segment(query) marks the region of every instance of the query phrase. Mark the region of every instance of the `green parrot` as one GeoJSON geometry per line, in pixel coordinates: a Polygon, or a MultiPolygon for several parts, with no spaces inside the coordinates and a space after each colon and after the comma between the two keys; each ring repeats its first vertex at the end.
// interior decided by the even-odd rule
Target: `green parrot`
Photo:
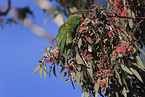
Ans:
{"type": "Polygon", "coordinates": [[[81,23],[80,22],[84,21],[85,20],[78,15],[73,15],[69,16],[66,22],[60,26],[58,33],[58,39],[57,44],[59,51],[59,55],[60,57],[63,53],[65,57],[66,60],[66,56],[67,50],[69,48],[67,48],[69,44],[71,44],[73,40],[73,39],[72,35],[77,26],[81,23]]]}

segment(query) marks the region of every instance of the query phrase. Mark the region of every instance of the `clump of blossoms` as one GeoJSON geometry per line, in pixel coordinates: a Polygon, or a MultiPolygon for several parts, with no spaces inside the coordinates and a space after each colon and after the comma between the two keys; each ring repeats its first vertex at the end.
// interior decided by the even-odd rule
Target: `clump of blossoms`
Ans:
{"type": "MultiPolygon", "coordinates": [[[[62,78],[68,75],[68,79],[66,79],[66,82],[71,81],[74,88],[73,82],[77,82],[78,86],[82,89],[82,96],[90,97],[88,95],[97,97],[98,93],[103,96],[113,97],[118,96],[143,96],[145,89],[144,85],[144,81],[139,73],[144,73],[145,68],[140,59],[140,53],[145,54],[142,49],[138,44],[138,38],[137,40],[131,31],[136,30],[137,26],[131,26],[130,22],[124,22],[127,27],[124,27],[121,22],[123,18],[115,16],[112,12],[105,11],[104,8],[92,5],[88,13],[88,9],[85,13],[82,13],[86,21],[80,24],[74,33],[73,42],[71,46],[67,51],[67,61],[64,55],[59,56],[59,50],[51,46],[45,50],[42,61],[40,61],[40,66],[33,71],[35,71],[41,68],[49,75],[53,67],[53,72],[56,77],[55,68],[56,65],[61,67],[61,73],[64,72],[60,78],[62,78]],[[49,72],[47,72],[45,63],[53,63],[50,66],[49,72]]],[[[118,13],[122,12],[120,4],[116,2],[116,9],[118,13]]],[[[127,5],[126,8],[130,8],[127,5]]]]}

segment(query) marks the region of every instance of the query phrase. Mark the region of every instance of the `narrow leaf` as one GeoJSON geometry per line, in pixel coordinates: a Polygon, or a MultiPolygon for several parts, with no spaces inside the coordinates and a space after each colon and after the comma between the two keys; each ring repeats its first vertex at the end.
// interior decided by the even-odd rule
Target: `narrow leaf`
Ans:
{"type": "Polygon", "coordinates": [[[95,92],[95,97],[98,97],[99,86],[100,82],[98,80],[97,83],[96,82],[94,86],[95,92]]]}
{"type": "Polygon", "coordinates": [[[128,19],[130,28],[133,28],[133,20],[132,19],[128,19]]]}
{"type": "Polygon", "coordinates": [[[53,66],[53,73],[55,76],[56,77],[57,77],[55,69],[55,63],[53,66]]]}
{"type": "Polygon", "coordinates": [[[78,47],[80,48],[82,44],[82,39],[80,38],[78,42],[78,47]]]}
{"type": "Polygon", "coordinates": [[[140,64],[141,69],[144,70],[145,69],[144,65],[141,60],[140,57],[141,56],[136,56],[137,62],[139,66],[140,64]]]}
{"type": "Polygon", "coordinates": [[[127,97],[127,93],[130,91],[125,89],[127,88],[123,87],[123,89],[122,94],[125,96],[123,97],[127,97]]]}
{"type": "Polygon", "coordinates": [[[73,83],[73,78],[71,78],[71,82],[74,89],[75,89],[75,87],[73,83]]]}
{"type": "Polygon", "coordinates": [[[84,92],[84,96],[87,97],[89,97],[89,94],[86,92],[84,92]]]}
{"type": "Polygon", "coordinates": [[[110,5],[111,4],[107,3],[107,12],[109,9],[110,5]]]}
{"type": "Polygon", "coordinates": [[[130,69],[138,79],[142,82],[143,82],[143,81],[140,75],[135,69],[131,68],[130,69]]]}
{"type": "Polygon", "coordinates": [[[75,75],[75,79],[79,87],[81,84],[80,80],[81,78],[81,72],[77,72],[76,77],[75,75]]]}
{"type": "Polygon", "coordinates": [[[136,43],[134,44],[139,51],[144,55],[145,55],[145,53],[136,43]]]}
{"type": "Polygon", "coordinates": [[[42,67],[40,67],[39,72],[40,77],[42,80],[42,71],[43,71],[42,67]]]}
{"type": "MultiPolygon", "coordinates": [[[[45,63],[45,66],[43,70],[44,70],[44,80],[46,80],[46,71],[45,70],[47,70],[47,67],[45,63]],[[44,70],[44,69],[46,69],[44,70]]],[[[48,73],[48,72],[47,73],[48,73]]]]}
{"type": "Polygon", "coordinates": [[[49,74],[47,71],[47,67],[45,63],[45,67],[43,66],[40,67],[44,70],[45,73],[49,74]]]}
{"type": "Polygon", "coordinates": [[[40,65],[38,65],[35,69],[30,75],[31,75],[35,72],[40,69],[40,65]]]}
{"type": "Polygon", "coordinates": [[[62,73],[65,68],[66,67],[62,67],[60,73],[62,73]]]}
{"type": "Polygon", "coordinates": [[[118,81],[122,87],[122,83],[121,78],[117,70],[115,70],[115,75],[118,80],[118,81]]]}
{"type": "Polygon", "coordinates": [[[81,96],[82,97],[86,96],[85,95],[84,96],[85,92],[83,92],[81,96]]]}
{"type": "Polygon", "coordinates": [[[83,60],[82,59],[78,53],[76,55],[76,60],[78,64],[84,64],[83,60]]]}
{"type": "Polygon", "coordinates": [[[120,97],[119,96],[118,92],[115,92],[116,97],[120,97]]]}
{"type": "Polygon", "coordinates": [[[52,71],[52,66],[50,66],[50,69],[48,75],[49,73],[49,77],[50,77],[51,69],[52,71]]]}
{"type": "Polygon", "coordinates": [[[60,78],[64,78],[67,74],[67,72],[64,72],[61,76],[60,78]]]}
{"type": "Polygon", "coordinates": [[[133,74],[128,68],[128,67],[122,64],[121,67],[123,70],[132,75],[133,74]]]}
{"type": "Polygon", "coordinates": [[[88,62],[88,66],[87,70],[89,74],[90,78],[93,73],[92,63],[90,62],[88,62]]]}
{"type": "Polygon", "coordinates": [[[89,43],[88,45],[88,51],[91,52],[92,52],[92,47],[89,43]]]}
{"type": "Polygon", "coordinates": [[[69,82],[69,79],[67,79],[66,78],[65,83],[69,82]]]}

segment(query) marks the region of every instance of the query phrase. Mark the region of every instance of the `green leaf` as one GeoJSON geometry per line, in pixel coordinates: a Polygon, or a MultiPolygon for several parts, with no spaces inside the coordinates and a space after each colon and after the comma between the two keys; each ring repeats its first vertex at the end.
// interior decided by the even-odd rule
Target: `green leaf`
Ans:
{"type": "Polygon", "coordinates": [[[121,24],[123,25],[121,25],[125,30],[127,26],[127,25],[124,20],[123,18],[119,19],[121,20],[121,24]]]}
{"type": "Polygon", "coordinates": [[[69,79],[67,79],[66,78],[65,83],[69,82],[69,79]]]}
{"type": "Polygon", "coordinates": [[[116,57],[116,53],[115,55],[111,56],[111,63],[115,62],[116,57]]]}
{"type": "Polygon", "coordinates": [[[77,72],[76,77],[75,75],[75,79],[76,81],[78,86],[82,85],[81,84],[80,80],[81,78],[81,72],[77,72]]]}
{"type": "Polygon", "coordinates": [[[88,44],[88,51],[91,52],[92,52],[92,45],[88,44]]]}
{"type": "Polygon", "coordinates": [[[133,20],[132,19],[128,19],[130,28],[133,28],[133,20]]]}
{"type": "Polygon", "coordinates": [[[132,10],[132,17],[135,17],[135,14],[132,10]]]}
{"type": "Polygon", "coordinates": [[[43,66],[40,67],[45,71],[43,72],[49,74],[47,71],[47,67],[45,63],[45,67],[43,66]]]}
{"type": "MultiPolygon", "coordinates": [[[[45,63],[45,66],[43,70],[44,70],[44,74],[44,80],[46,80],[46,71],[45,70],[47,70],[47,67],[45,63]]],[[[47,71],[47,73],[48,73],[48,72],[47,71]]]]}
{"type": "Polygon", "coordinates": [[[82,39],[80,38],[78,42],[78,47],[80,48],[82,44],[82,39]]]}
{"type": "Polygon", "coordinates": [[[87,70],[90,76],[90,78],[93,73],[92,63],[90,62],[88,62],[88,66],[87,70]]]}
{"type": "Polygon", "coordinates": [[[125,1],[127,0],[123,0],[124,7],[126,2],[125,1]]]}
{"type": "Polygon", "coordinates": [[[118,92],[115,92],[116,97],[120,97],[119,96],[118,92]]]}
{"type": "Polygon", "coordinates": [[[86,96],[85,95],[84,96],[85,92],[83,92],[81,96],[82,97],[86,96]]]}
{"type": "Polygon", "coordinates": [[[141,69],[144,70],[145,69],[144,65],[141,60],[139,54],[137,57],[136,55],[137,62],[141,69]]]}
{"type": "Polygon", "coordinates": [[[89,97],[89,94],[86,92],[84,92],[84,96],[87,97],[89,97]]]}
{"type": "Polygon", "coordinates": [[[122,64],[121,67],[123,70],[132,75],[133,74],[128,68],[128,67],[122,64]]]}
{"type": "Polygon", "coordinates": [[[137,78],[142,82],[143,82],[143,81],[140,75],[135,69],[131,68],[130,69],[137,78]]]}
{"type": "Polygon", "coordinates": [[[123,97],[127,97],[127,93],[130,91],[125,89],[127,88],[123,87],[123,89],[122,94],[125,96],[123,97]]]}
{"type": "Polygon", "coordinates": [[[51,52],[54,54],[56,52],[52,47],[51,52]]]}
{"type": "Polygon", "coordinates": [[[52,71],[52,66],[50,66],[49,75],[50,78],[51,69],[52,71]]]}
{"type": "Polygon", "coordinates": [[[31,75],[35,72],[40,69],[40,65],[38,65],[35,69],[30,75],[31,75]]]}
{"type": "Polygon", "coordinates": [[[98,80],[97,83],[96,82],[94,86],[95,92],[95,97],[98,97],[99,86],[100,82],[98,80]]]}
{"type": "Polygon", "coordinates": [[[145,55],[145,52],[136,44],[138,43],[134,43],[134,44],[139,51],[144,55],[145,55]]]}
{"type": "Polygon", "coordinates": [[[111,4],[107,3],[107,12],[109,9],[110,5],[111,4]]]}
{"type": "Polygon", "coordinates": [[[64,72],[61,76],[60,78],[64,78],[67,74],[67,72],[64,72]]]}
{"type": "Polygon", "coordinates": [[[118,80],[118,81],[122,87],[122,83],[121,78],[117,70],[115,70],[115,75],[118,80]]]}
{"type": "Polygon", "coordinates": [[[60,73],[62,73],[65,68],[66,67],[62,67],[60,73]]]}
{"type": "Polygon", "coordinates": [[[83,60],[82,59],[78,53],[76,55],[76,60],[78,64],[84,64],[83,60]]]}
{"type": "Polygon", "coordinates": [[[71,78],[71,82],[74,89],[75,89],[75,87],[73,83],[73,78],[71,78]]]}
{"type": "Polygon", "coordinates": [[[55,63],[53,66],[53,73],[55,76],[56,77],[57,77],[55,69],[55,63]]]}
{"type": "Polygon", "coordinates": [[[104,91],[103,92],[105,95],[106,93],[106,91],[109,86],[109,76],[107,76],[105,80],[106,80],[106,86],[104,91]]]}
{"type": "Polygon", "coordinates": [[[40,67],[39,72],[40,77],[42,80],[42,73],[43,69],[44,68],[40,67]]]}

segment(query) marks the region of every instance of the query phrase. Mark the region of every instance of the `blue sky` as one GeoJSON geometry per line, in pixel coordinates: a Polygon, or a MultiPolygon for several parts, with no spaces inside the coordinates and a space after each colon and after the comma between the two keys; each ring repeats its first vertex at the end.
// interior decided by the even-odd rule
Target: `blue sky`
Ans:
{"type": "MultiPolygon", "coordinates": [[[[50,44],[49,42],[39,37],[32,33],[29,29],[20,24],[17,25],[13,24],[11,25],[5,25],[4,28],[0,28],[0,67],[1,65],[0,74],[0,97],[81,97],[81,89],[75,84],[76,89],[74,90],[70,82],[69,82],[65,84],[65,78],[63,79],[55,78],[53,74],[52,73],[50,78],[48,78],[48,74],[46,80],[47,81],[45,81],[39,77],[39,73],[38,71],[33,74],[30,77],[30,74],[36,67],[39,63],[38,61],[41,60],[43,52],[44,52],[43,48],[47,48],[50,44]]],[[[19,7],[30,6],[31,11],[34,11],[35,18],[34,20],[32,16],[27,16],[32,19],[35,23],[43,28],[47,31],[53,33],[51,34],[56,35],[59,28],[56,24],[51,22],[51,18],[50,17],[46,25],[43,24],[46,15],[45,15],[36,3],[32,0],[12,0],[12,7],[17,8],[15,7],[19,7]]],[[[7,4],[7,0],[0,0],[0,3],[5,4],[7,4]]]]}

